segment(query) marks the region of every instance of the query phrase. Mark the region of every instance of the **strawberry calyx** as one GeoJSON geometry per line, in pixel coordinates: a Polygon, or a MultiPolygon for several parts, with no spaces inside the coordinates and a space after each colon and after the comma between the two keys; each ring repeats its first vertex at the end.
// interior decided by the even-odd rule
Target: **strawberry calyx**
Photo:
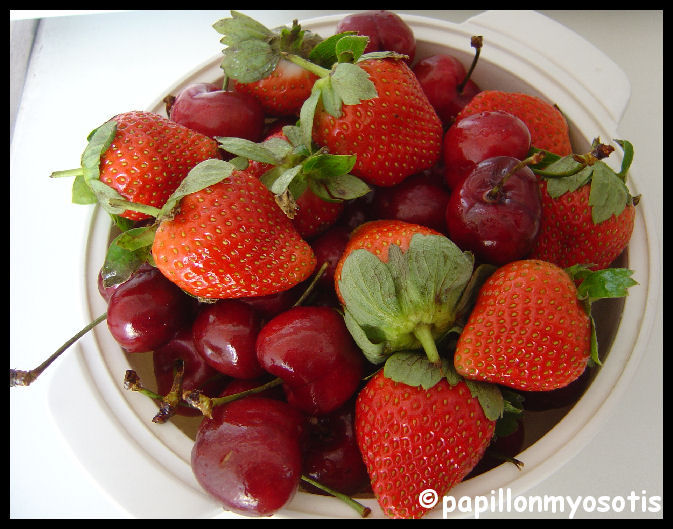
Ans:
{"type": "Polygon", "coordinates": [[[573,154],[561,157],[547,151],[533,148],[530,152],[544,152],[543,161],[530,166],[532,170],[545,181],[547,191],[552,198],[557,198],[566,193],[575,191],[585,185],[591,185],[589,204],[593,223],[598,224],[614,216],[619,216],[628,204],[638,204],[639,196],[632,196],[626,185],[626,178],[633,159],[633,145],[625,140],[614,140],[623,150],[622,166],[618,172],[602,161],[614,151],[613,147],[601,143],[600,138],[595,138],[590,151],[584,155],[573,154]]]}
{"type": "Polygon", "coordinates": [[[591,313],[591,307],[594,302],[600,299],[626,297],[629,288],[638,284],[632,277],[634,271],[626,268],[609,268],[593,271],[589,268],[591,264],[575,265],[564,270],[577,285],[577,297],[582,303],[586,312],[590,319],[591,331],[591,361],[596,365],[602,365],[598,355],[597,337],[594,318],[591,313]]]}
{"type": "Polygon", "coordinates": [[[344,261],[339,282],[339,289],[343,302],[344,320],[351,334],[369,362],[379,365],[397,351],[422,350],[433,365],[441,365],[442,361],[435,343],[454,329],[466,290],[472,276],[474,259],[471,253],[462,251],[445,236],[414,234],[405,253],[397,244],[389,244],[387,262],[383,262],[374,254],[365,249],[354,250],[344,261]]]}
{"type": "Polygon", "coordinates": [[[241,138],[225,137],[216,138],[222,149],[237,156],[232,162],[238,164],[247,164],[248,160],[268,164],[272,167],[260,176],[260,180],[276,197],[276,201],[289,218],[293,218],[297,200],[307,188],[323,200],[330,202],[340,202],[357,198],[368,193],[371,189],[363,180],[350,174],[356,160],[356,155],[341,155],[329,154],[322,148],[315,146],[309,137],[304,136],[300,127],[288,125],[282,128],[284,137],[274,136],[260,143],[255,143],[241,138]]]}

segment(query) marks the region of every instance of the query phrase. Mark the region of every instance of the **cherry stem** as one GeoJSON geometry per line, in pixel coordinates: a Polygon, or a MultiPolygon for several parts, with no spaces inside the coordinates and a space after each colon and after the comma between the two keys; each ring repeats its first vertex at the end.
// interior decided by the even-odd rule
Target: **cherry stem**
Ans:
{"type": "Polygon", "coordinates": [[[366,517],[371,513],[371,509],[353,499],[349,496],[334,490],[302,474],[301,479],[305,482],[337,498],[344,502],[355,510],[362,518],[366,517]]]}
{"type": "Polygon", "coordinates": [[[529,165],[534,165],[542,161],[545,155],[543,151],[540,151],[521,161],[508,171],[495,186],[486,193],[483,197],[488,201],[497,201],[507,180],[513,175],[523,168],[529,165]]]}
{"type": "Polygon", "coordinates": [[[459,95],[462,95],[463,91],[473,72],[475,68],[479,58],[481,49],[483,44],[483,36],[473,36],[471,39],[471,46],[476,49],[475,55],[473,59],[472,63],[464,79],[457,87],[457,91],[459,95]]]}
{"type": "Polygon", "coordinates": [[[306,299],[313,290],[318,281],[326,271],[329,262],[324,262],[306,289],[302,294],[298,300],[293,304],[293,307],[297,307],[301,305],[306,299]]]}
{"type": "Polygon", "coordinates": [[[73,344],[97,325],[107,318],[107,311],[86,326],[67,341],[39,366],[29,371],[10,369],[10,387],[19,386],[28,386],[33,382],[64,352],[73,344]]]}

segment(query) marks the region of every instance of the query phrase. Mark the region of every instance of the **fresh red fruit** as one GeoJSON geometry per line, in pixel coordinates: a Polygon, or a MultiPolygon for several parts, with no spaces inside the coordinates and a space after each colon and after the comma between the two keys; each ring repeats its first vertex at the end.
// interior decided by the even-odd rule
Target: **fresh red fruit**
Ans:
{"type": "Polygon", "coordinates": [[[358,34],[370,38],[363,53],[368,53],[376,51],[392,51],[408,56],[407,63],[411,64],[415,58],[416,46],[416,39],[410,26],[397,14],[387,10],[373,10],[349,15],[338,23],[335,33],[340,33],[348,31],[354,31],[358,34]]]}
{"type": "Polygon", "coordinates": [[[231,86],[236,92],[254,97],[260,104],[266,116],[278,117],[294,115],[298,116],[302,105],[309,96],[314,83],[318,79],[316,75],[282,58],[276,67],[270,75],[261,80],[249,83],[242,83],[232,79],[231,86]]]}
{"type": "MultiPolygon", "coordinates": [[[[369,484],[368,475],[355,437],[354,416],[354,401],[350,401],[345,405],[330,414],[319,416],[312,416],[307,418],[304,440],[302,444],[303,464],[303,474],[323,485],[347,495],[351,495],[361,492],[366,489],[369,484]]],[[[325,493],[314,486],[305,484],[304,487],[311,492],[319,494],[325,493]]]]}
{"type": "Polygon", "coordinates": [[[462,481],[481,459],[494,433],[495,421],[487,419],[481,406],[464,381],[451,385],[444,378],[427,390],[391,380],[380,370],[358,395],[356,406],[356,437],[369,474],[373,491],[385,515],[391,518],[420,518],[427,512],[419,503],[419,494],[426,489],[434,489],[440,498],[448,493],[453,486],[462,481]]]}
{"type": "Polygon", "coordinates": [[[288,290],[308,277],[315,268],[315,257],[309,245],[299,235],[291,223],[275,202],[272,194],[258,179],[243,171],[233,171],[231,175],[218,183],[182,198],[179,211],[173,218],[162,221],[157,229],[152,248],[152,253],[157,266],[169,279],[193,296],[210,299],[262,296],[288,290]]]}
{"type": "MultiPolygon", "coordinates": [[[[218,145],[213,139],[159,115],[149,112],[133,111],[117,115],[94,131],[89,138],[90,142],[82,158],[83,165],[73,185],[73,202],[87,204],[100,200],[101,205],[111,212],[134,221],[149,219],[149,215],[132,210],[111,209],[107,201],[109,197],[92,185],[93,180],[102,182],[117,192],[122,198],[132,202],[161,208],[192,168],[204,160],[221,157],[218,145]]],[[[54,176],[73,174],[73,171],[55,172],[54,176]]]]}
{"type": "Polygon", "coordinates": [[[224,90],[212,83],[195,83],[184,88],[170,104],[168,113],[171,120],[183,125],[208,137],[229,136],[244,138],[255,142],[260,140],[265,126],[265,113],[258,101],[250,95],[230,90],[224,90]]]}
{"type": "Polygon", "coordinates": [[[355,104],[342,106],[340,117],[336,118],[319,105],[315,112],[313,139],[319,145],[327,147],[331,154],[355,154],[357,158],[352,174],[373,185],[390,186],[397,184],[409,176],[433,166],[440,157],[443,132],[441,121],[430,104],[414,74],[405,62],[390,58],[380,59],[367,59],[357,63],[369,76],[379,96],[355,104]]]}
{"type": "Polygon", "coordinates": [[[433,55],[420,61],[414,66],[413,70],[430,102],[446,127],[451,125],[459,113],[481,89],[470,77],[478,59],[482,42],[480,37],[473,37],[472,45],[477,51],[469,73],[456,56],[444,54],[433,55]]]}
{"type": "Polygon", "coordinates": [[[465,117],[448,129],[443,139],[443,156],[445,168],[445,181],[450,190],[456,189],[470,173],[478,163],[490,158],[501,156],[506,156],[523,160],[528,155],[531,145],[530,133],[527,127],[520,119],[513,115],[502,111],[485,111],[465,117]]]}
{"type": "Polygon", "coordinates": [[[199,484],[227,510],[246,516],[270,516],[282,508],[294,497],[299,485],[302,469],[300,442],[304,425],[304,417],[287,403],[262,397],[249,396],[214,408],[211,418],[204,418],[199,428],[191,454],[191,464],[193,472],[199,484]]]}
{"type": "Polygon", "coordinates": [[[239,298],[237,299],[253,308],[260,316],[263,320],[267,321],[282,312],[290,308],[297,302],[306,286],[301,283],[287,290],[263,296],[256,296],[239,298]]]}
{"type": "Polygon", "coordinates": [[[443,186],[433,183],[423,174],[411,176],[396,186],[380,188],[376,190],[373,205],[375,217],[379,219],[394,219],[425,226],[442,233],[446,233],[446,226],[445,213],[450,194],[443,186]]]}
{"type": "Polygon", "coordinates": [[[458,115],[456,119],[457,122],[468,116],[485,111],[503,111],[514,115],[523,121],[529,129],[532,146],[549,151],[560,156],[564,156],[572,153],[572,149],[567,121],[559,109],[555,106],[538,97],[523,93],[506,92],[495,90],[484,90],[474,96],[458,115]]]}
{"type": "Polygon", "coordinates": [[[593,299],[625,296],[627,288],[636,283],[630,279],[631,270],[613,269],[572,275],[556,265],[545,261],[529,259],[509,263],[495,271],[482,285],[474,307],[460,336],[455,350],[454,363],[457,372],[466,378],[494,383],[525,391],[549,391],[567,386],[583,374],[590,358],[599,363],[598,354],[592,338],[592,322],[589,305],[593,299]],[[578,288],[575,283],[579,278],[582,282],[578,288]]]}
{"type": "Polygon", "coordinates": [[[252,307],[242,301],[235,299],[224,299],[203,308],[192,325],[192,331],[195,348],[210,366],[219,372],[237,379],[254,379],[262,376],[265,372],[258,362],[255,347],[257,336],[262,324],[261,318],[252,307]]]}
{"type": "Polygon", "coordinates": [[[487,159],[477,164],[468,177],[452,192],[445,210],[449,238],[463,250],[473,252],[478,261],[495,265],[500,265],[526,257],[532,248],[540,227],[542,208],[536,175],[521,161],[513,157],[501,156],[487,159]]]}
{"type": "Polygon", "coordinates": [[[184,326],[190,323],[193,306],[190,298],[174,284],[164,277],[158,269],[152,269],[138,272],[116,289],[109,301],[107,315],[107,324],[113,338],[129,353],[147,352],[164,345],[184,326]]]}
{"type": "Polygon", "coordinates": [[[353,396],[359,386],[363,371],[363,357],[354,342],[340,314],[328,307],[298,306],[278,315],[266,324],[259,333],[256,344],[258,360],[266,371],[282,379],[288,402],[308,414],[327,414],[337,409],[353,396]]]}
{"type": "Polygon", "coordinates": [[[311,241],[311,245],[316,256],[317,266],[322,266],[323,262],[329,264],[320,279],[320,284],[332,291],[334,287],[334,276],[337,264],[346,247],[349,239],[350,231],[348,228],[341,226],[335,226],[311,241]]]}

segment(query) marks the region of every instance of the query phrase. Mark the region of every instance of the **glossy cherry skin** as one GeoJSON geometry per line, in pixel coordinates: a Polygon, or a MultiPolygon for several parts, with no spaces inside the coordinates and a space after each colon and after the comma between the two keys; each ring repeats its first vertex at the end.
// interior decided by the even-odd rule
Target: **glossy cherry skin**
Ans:
{"type": "Polygon", "coordinates": [[[354,342],[340,314],[331,308],[318,306],[298,306],[275,317],[262,328],[257,339],[257,354],[260,364],[270,373],[282,379],[288,402],[308,414],[319,415],[334,411],[347,401],[359,388],[364,366],[363,355],[354,342]]]}
{"type": "Polygon", "coordinates": [[[344,251],[349,238],[350,230],[343,226],[334,226],[318,237],[310,242],[312,248],[317,259],[318,267],[322,266],[324,262],[327,263],[327,268],[319,280],[322,287],[334,289],[334,275],[338,261],[344,251]]]}
{"type": "Polygon", "coordinates": [[[191,455],[191,464],[195,477],[204,490],[220,502],[225,509],[246,516],[270,516],[283,507],[292,499],[298,488],[302,471],[302,461],[300,443],[304,425],[304,416],[285,402],[261,397],[250,396],[214,408],[212,418],[205,418],[199,427],[191,455]]]}
{"type": "Polygon", "coordinates": [[[443,154],[445,170],[445,182],[449,189],[456,189],[474,168],[476,164],[488,158],[499,156],[507,156],[523,160],[527,155],[531,146],[531,136],[528,128],[517,116],[501,111],[486,111],[462,118],[447,130],[443,140],[443,154]]]}
{"type": "MultiPolygon", "coordinates": [[[[174,371],[178,358],[184,362],[184,371],[182,383],[183,391],[199,389],[207,396],[212,397],[218,396],[230,379],[220,373],[207,364],[205,360],[195,348],[192,333],[191,327],[187,326],[179,331],[169,342],[156,349],[153,354],[153,364],[155,376],[157,383],[157,392],[161,395],[166,395],[170,391],[175,377],[174,371]]],[[[179,406],[176,410],[177,414],[187,416],[196,416],[203,415],[201,411],[184,406],[179,406]]]]}
{"type": "Polygon", "coordinates": [[[452,192],[446,211],[447,226],[449,238],[464,251],[472,251],[478,261],[496,265],[500,265],[525,257],[531,249],[539,230],[542,207],[536,175],[527,167],[523,167],[507,178],[501,190],[491,197],[490,191],[521,161],[510,157],[494,157],[479,163],[458,188],[452,192]]]}
{"type": "Polygon", "coordinates": [[[107,322],[111,335],[127,352],[131,353],[151,351],[165,344],[184,326],[190,323],[193,312],[193,302],[186,294],[164,276],[155,268],[134,275],[117,288],[110,298],[107,314],[107,322]]]}
{"type": "Polygon", "coordinates": [[[454,120],[458,114],[471,100],[475,95],[481,91],[478,85],[470,79],[459,92],[459,88],[468,73],[465,67],[454,55],[438,54],[426,58],[420,61],[414,66],[413,71],[420,83],[426,96],[445,126],[449,126],[454,120]]]}
{"type": "Polygon", "coordinates": [[[382,10],[372,10],[349,15],[340,21],[336,29],[336,33],[348,31],[355,31],[360,35],[369,37],[369,41],[363,53],[369,53],[375,51],[394,51],[408,56],[407,61],[410,65],[415,56],[416,48],[416,40],[412,30],[400,16],[390,11],[382,10]]]}
{"type": "Polygon", "coordinates": [[[223,136],[228,137],[239,137],[256,142],[261,139],[265,124],[265,118],[263,110],[259,103],[251,96],[233,91],[223,90],[213,83],[197,83],[188,86],[180,92],[170,108],[170,119],[209,137],[223,136]]]}
{"type": "Polygon", "coordinates": [[[237,378],[246,379],[253,379],[262,376],[265,372],[258,362],[255,347],[257,335],[261,327],[261,319],[255,310],[247,304],[235,299],[223,299],[202,309],[193,324],[192,330],[195,347],[209,365],[221,373],[237,378]]]}
{"type": "Polygon", "coordinates": [[[377,189],[373,205],[375,216],[380,219],[395,219],[426,226],[442,233],[446,233],[445,213],[450,194],[444,187],[433,182],[424,174],[410,176],[398,185],[386,188],[377,189]]]}
{"type": "MultiPolygon", "coordinates": [[[[303,455],[303,473],[315,481],[333,489],[348,495],[353,495],[366,489],[369,484],[369,478],[355,437],[354,418],[354,407],[352,399],[339,409],[327,415],[307,417],[307,421],[302,451],[303,455]]],[[[324,494],[321,490],[309,485],[303,485],[307,490],[314,493],[324,494]]]]}

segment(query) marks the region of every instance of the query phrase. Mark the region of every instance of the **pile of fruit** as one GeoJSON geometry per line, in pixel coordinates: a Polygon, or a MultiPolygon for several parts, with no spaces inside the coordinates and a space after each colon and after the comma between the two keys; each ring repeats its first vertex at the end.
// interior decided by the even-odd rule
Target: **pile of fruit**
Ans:
{"type": "Polygon", "coordinates": [[[506,459],[520,466],[521,417],[537,403],[583,385],[589,371],[601,366],[591,305],[595,300],[623,297],[634,283],[631,270],[609,267],[629,245],[638,201],[624,184],[634,151],[629,141],[613,140],[624,153],[618,172],[604,161],[616,148],[595,139],[589,152],[574,153],[562,109],[536,96],[477,87],[470,77],[487,42],[473,36],[474,60],[468,69],[452,55],[417,58],[412,29],[396,13],[378,11],[344,17],[333,36],[316,36],[296,23],[273,31],[237,11],[213,24],[223,45],[223,84],[198,83],[165,98],[167,117],[139,110],[117,115],[90,133],[80,168],[53,174],[74,177],[73,202],[100,205],[112,217],[116,231],[101,267],[98,286],[109,310],[33,371],[10,371],[10,385],[28,385],[79,336],[103,320],[126,355],[152,354],[157,387],[149,388],[132,369],[125,374],[125,386],[157,401],[156,424],[181,415],[201,418],[190,461],[197,480],[225,509],[248,516],[269,516],[286,506],[298,490],[337,496],[365,517],[369,510],[353,498],[373,493],[386,517],[416,519],[427,513],[417,499],[426,488],[446,495],[457,483],[506,459]]]}

